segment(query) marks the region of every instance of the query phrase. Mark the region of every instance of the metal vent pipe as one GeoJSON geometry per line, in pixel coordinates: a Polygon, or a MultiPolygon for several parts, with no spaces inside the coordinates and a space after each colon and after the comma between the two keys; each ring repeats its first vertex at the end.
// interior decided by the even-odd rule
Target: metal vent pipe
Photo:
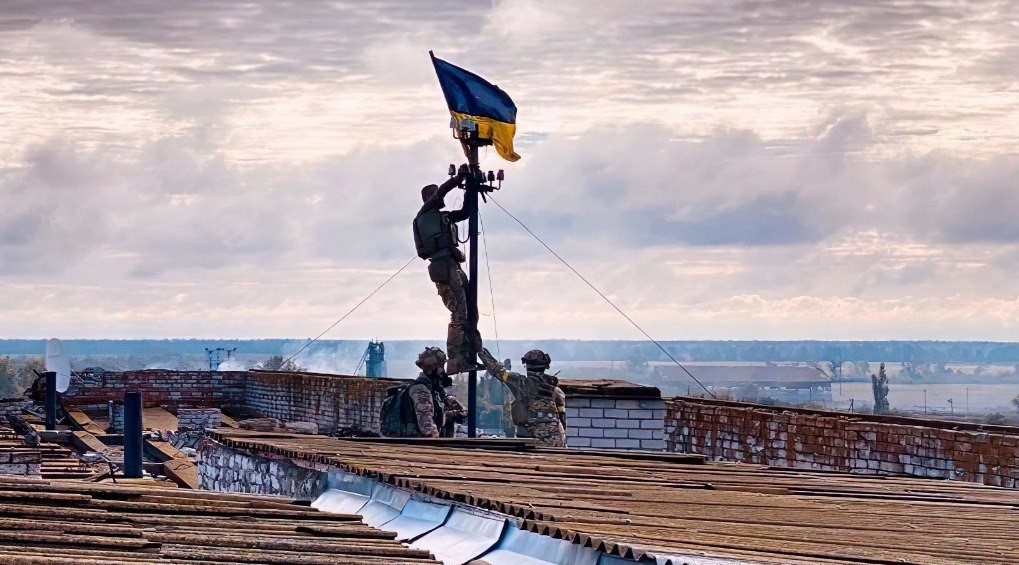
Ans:
{"type": "Polygon", "coordinates": [[[124,432],[123,436],[124,446],[124,478],[141,478],[143,474],[142,456],[143,448],[142,425],[142,394],[139,390],[135,392],[126,392],[124,396],[124,432]]]}

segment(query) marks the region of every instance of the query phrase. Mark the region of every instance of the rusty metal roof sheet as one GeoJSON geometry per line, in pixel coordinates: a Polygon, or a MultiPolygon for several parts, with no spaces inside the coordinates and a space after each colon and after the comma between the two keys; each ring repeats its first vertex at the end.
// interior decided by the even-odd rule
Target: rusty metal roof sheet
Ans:
{"type": "Polygon", "coordinates": [[[969,483],[780,470],[745,464],[682,464],[667,456],[536,449],[514,451],[464,445],[354,441],[316,436],[261,435],[253,432],[218,430],[209,436],[228,446],[264,455],[329,465],[404,488],[520,518],[524,529],[631,559],[648,556],[705,555],[764,563],[904,563],[953,565],[967,563],[1003,564],[1019,562],[1019,544],[1013,533],[1019,525],[1019,492],[969,483]]]}
{"type": "Polygon", "coordinates": [[[356,515],[327,514],[279,497],[225,494],[167,488],[161,484],[121,486],[0,476],[0,562],[9,565],[36,565],[56,563],[83,565],[123,565],[143,563],[189,563],[303,565],[422,565],[438,563],[426,552],[409,548],[392,539],[396,536],[362,524],[356,515]]]}
{"type": "Polygon", "coordinates": [[[42,478],[77,478],[82,479],[88,477],[94,473],[94,469],[80,462],[73,454],[71,450],[59,445],[48,443],[42,443],[36,446],[27,446],[22,436],[6,426],[0,426],[0,452],[15,454],[33,454],[38,453],[42,478]]]}

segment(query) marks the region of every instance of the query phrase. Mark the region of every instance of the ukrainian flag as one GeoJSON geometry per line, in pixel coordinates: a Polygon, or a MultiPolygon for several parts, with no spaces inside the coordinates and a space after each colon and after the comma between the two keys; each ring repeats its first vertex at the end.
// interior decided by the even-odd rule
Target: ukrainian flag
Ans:
{"type": "Polygon", "coordinates": [[[516,161],[521,157],[513,151],[513,139],[515,132],[516,106],[506,93],[481,77],[435,57],[430,53],[440,85],[452,116],[459,121],[469,119],[477,124],[479,137],[491,140],[500,156],[509,161],[516,161]]]}

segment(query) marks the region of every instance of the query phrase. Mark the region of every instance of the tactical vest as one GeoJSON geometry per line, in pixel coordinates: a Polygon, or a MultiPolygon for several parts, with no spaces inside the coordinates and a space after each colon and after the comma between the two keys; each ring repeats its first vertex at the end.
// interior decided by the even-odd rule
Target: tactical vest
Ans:
{"type": "Polygon", "coordinates": [[[434,208],[419,215],[414,219],[413,226],[414,238],[418,256],[424,259],[430,258],[444,250],[450,250],[456,246],[455,231],[455,226],[450,222],[448,214],[434,208]]]}
{"type": "Polygon", "coordinates": [[[556,412],[554,397],[543,395],[533,379],[536,377],[548,385],[553,384],[552,378],[544,373],[527,373],[528,385],[521,395],[515,395],[511,405],[511,419],[516,426],[525,428],[533,423],[532,414],[536,412],[548,413],[554,416],[556,412]]]}

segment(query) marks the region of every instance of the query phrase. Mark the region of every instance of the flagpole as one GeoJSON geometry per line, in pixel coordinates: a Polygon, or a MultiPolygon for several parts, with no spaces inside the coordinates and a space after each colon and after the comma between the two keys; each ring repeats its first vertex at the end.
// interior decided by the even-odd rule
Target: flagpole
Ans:
{"type": "MultiPolygon", "coordinates": [[[[467,71],[443,62],[444,68],[447,66],[470,79],[470,84],[465,84],[461,78],[453,87],[446,83],[434,52],[430,50],[429,55],[435,69],[452,116],[451,126],[454,130],[454,137],[460,141],[469,162],[470,173],[466,178],[464,206],[468,213],[469,262],[467,287],[465,291],[467,302],[467,326],[465,330],[467,361],[472,370],[468,371],[468,395],[467,418],[468,437],[477,437],[477,389],[478,345],[476,341],[481,339],[478,330],[478,320],[479,222],[478,203],[483,192],[496,189],[492,184],[486,185],[486,178],[479,166],[479,146],[493,145],[497,132],[492,126],[484,139],[480,137],[479,126],[473,119],[492,120],[510,128],[508,138],[502,141],[510,144],[512,136],[511,126],[515,121],[516,108],[508,96],[494,85],[467,71]],[[500,122],[488,114],[483,107],[480,112],[471,112],[472,104],[458,98],[464,96],[473,97],[469,93],[471,87],[478,85],[493,92],[504,107],[502,113],[496,112],[506,123],[500,122]]],[[[494,175],[489,171],[488,183],[495,183],[494,175]]],[[[497,180],[501,182],[504,176],[500,170],[497,180]]],[[[514,160],[519,157],[512,153],[510,145],[509,150],[514,160]]]]}
{"type": "MultiPolygon", "coordinates": [[[[466,292],[468,316],[468,325],[466,339],[468,346],[468,362],[474,368],[477,364],[477,355],[475,338],[478,334],[478,282],[479,248],[478,242],[479,230],[479,197],[480,181],[478,175],[478,138],[469,137],[463,140],[470,166],[470,172],[466,181],[465,203],[469,213],[469,276],[466,292]]],[[[477,369],[472,369],[468,374],[468,388],[467,425],[469,438],[477,437],[477,369]]]]}

